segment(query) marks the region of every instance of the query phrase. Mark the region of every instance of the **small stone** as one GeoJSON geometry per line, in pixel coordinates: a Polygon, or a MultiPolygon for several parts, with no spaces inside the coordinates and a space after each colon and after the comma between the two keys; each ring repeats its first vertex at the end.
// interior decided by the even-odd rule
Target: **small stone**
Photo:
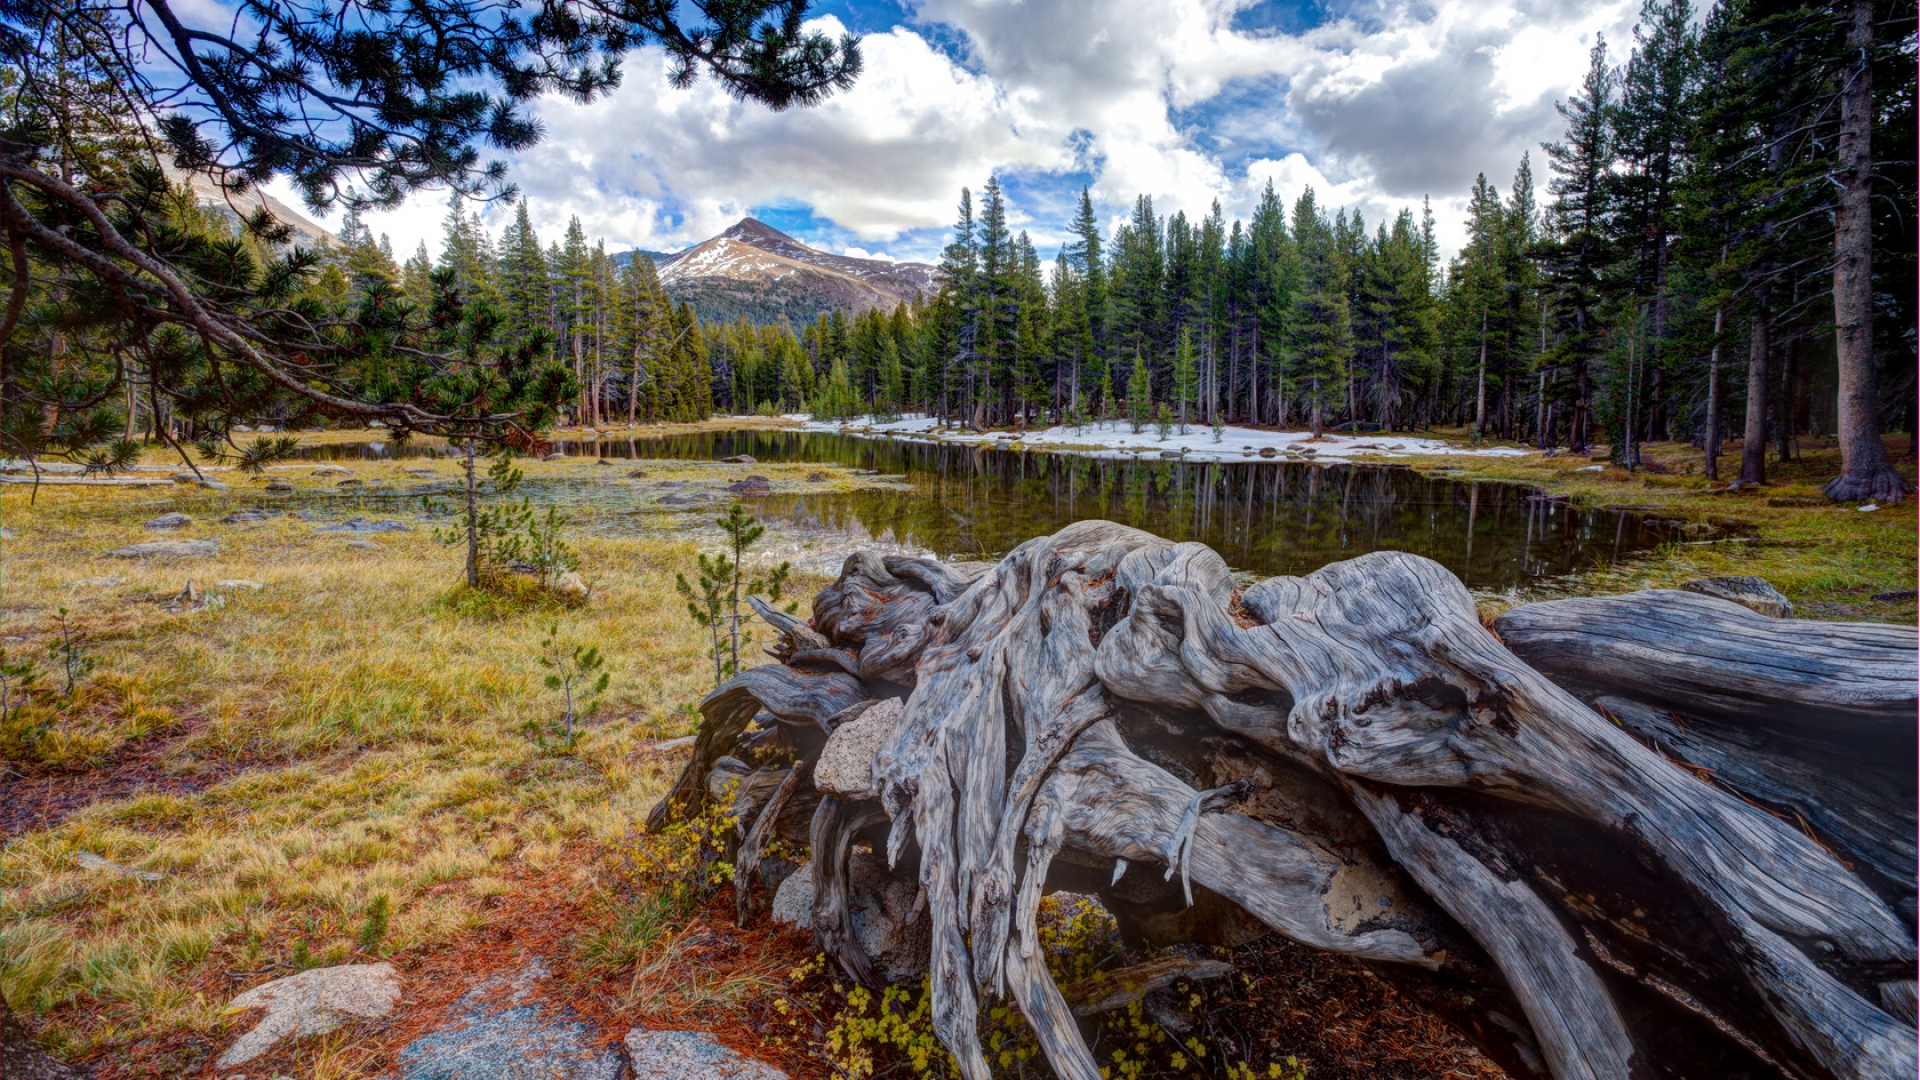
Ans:
{"type": "Polygon", "coordinates": [[[659,481],[658,486],[664,488],[677,488],[685,486],[686,481],[674,480],[659,481]]]}
{"type": "Polygon", "coordinates": [[[328,1033],[356,1019],[374,1019],[388,1015],[401,995],[398,980],[390,963],[347,965],[311,970],[256,986],[234,999],[227,1008],[229,1013],[258,1008],[267,1010],[263,1020],[240,1038],[216,1061],[219,1068],[233,1068],[256,1058],[287,1037],[306,1037],[328,1033]]]}
{"type": "Polygon", "coordinates": [[[11,540],[17,538],[17,533],[3,526],[0,526],[0,540],[11,540]]]}
{"type": "Polygon", "coordinates": [[[146,558],[201,557],[216,555],[219,551],[219,543],[214,540],[180,540],[176,541],[157,541],[133,544],[109,552],[107,557],[120,558],[146,558]]]}
{"type": "Polygon", "coordinates": [[[157,872],[133,869],[89,852],[80,852],[75,854],[75,862],[81,869],[107,871],[151,883],[163,880],[165,875],[157,872]]]}
{"type": "Polygon", "coordinates": [[[624,1042],[636,1080],[787,1080],[787,1074],[775,1067],[740,1054],[719,1044],[707,1033],[687,1031],[651,1031],[636,1029],[626,1035],[624,1042]]]}
{"type": "Polygon", "coordinates": [[[726,490],[732,494],[746,496],[762,496],[771,494],[772,488],[767,478],[760,476],[750,476],[727,486],[726,490]]]}
{"type": "Polygon", "coordinates": [[[230,429],[232,432],[241,433],[252,433],[254,429],[250,426],[245,424],[233,424],[230,429]]]}
{"type": "Polygon", "coordinates": [[[400,521],[389,519],[373,521],[363,518],[354,518],[347,521],[315,530],[318,533],[345,533],[368,534],[410,532],[411,527],[400,521]]]}
{"type": "Polygon", "coordinates": [[[813,483],[827,482],[831,478],[824,472],[815,471],[808,474],[806,478],[806,482],[813,483]]]}
{"type": "Polygon", "coordinates": [[[1183,452],[1176,450],[1161,450],[1158,455],[1161,459],[1178,459],[1183,456],[1183,452]]]}
{"type": "Polygon", "coordinates": [[[644,470],[640,469],[633,469],[628,472],[627,477],[634,479],[644,479],[648,477],[648,473],[644,470]]]}
{"type": "Polygon", "coordinates": [[[888,697],[835,728],[829,737],[814,769],[814,785],[822,793],[858,799],[876,798],[878,793],[874,791],[874,759],[880,747],[893,733],[904,711],[902,699],[888,697]]]}
{"type": "Polygon", "coordinates": [[[757,463],[755,458],[750,455],[744,454],[739,454],[720,458],[721,463],[738,464],[745,464],[749,465],[757,463]]]}
{"type": "Polygon", "coordinates": [[[191,527],[193,521],[188,515],[178,512],[171,512],[145,522],[144,528],[149,530],[162,531],[182,529],[191,527]]]}
{"type": "Polygon", "coordinates": [[[355,539],[347,542],[346,546],[351,548],[374,551],[378,551],[382,550],[379,544],[369,540],[359,539],[355,539]]]}
{"type": "Polygon", "coordinates": [[[1892,591],[1873,594],[1872,599],[1877,602],[1890,603],[1913,602],[1916,598],[1916,590],[1905,590],[1903,591],[1892,591]]]}
{"type": "Polygon", "coordinates": [[[274,493],[290,493],[293,489],[292,485],[285,480],[275,479],[266,486],[265,490],[274,493]]]}
{"type": "Polygon", "coordinates": [[[203,477],[191,471],[183,471],[171,474],[169,478],[173,483],[180,484],[196,484],[200,482],[203,477]]]}
{"type": "Polygon", "coordinates": [[[1278,452],[1276,448],[1271,446],[1261,447],[1258,453],[1260,457],[1270,458],[1278,456],[1278,452]]]}
{"type": "Polygon", "coordinates": [[[363,486],[363,481],[356,478],[350,478],[338,482],[337,487],[354,487],[363,486]]]}
{"type": "Polygon", "coordinates": [[[595,464],[599,466],[611,466],[612,462],[605,458],[596,459],[595,464]]]}
{"type": "Polygon", "coordinates": [[[225,579],[214,582],[214,588],[235,589],[243,589],[251,591],[260,591],[264,589],[264,584],[256,581],[241,579],[225,579]]]}
{"type": "Polygon", "coordinates": [[[329,464],[320,466],[311,471],[310,476],[317,477],[350,477],[354,475],[353,471],[344,467],[329,464]]]}
{"type": "MultiPolygon", "coordinates": [[[[200,481],[196,485],[206,490],[221,491],[229,490],[228,485],[220,481],[208,478],[200,481]]],[[[269,490],[273,490],[270,485],[269,490]]]]}
{"type": "Polygon", "coordinates": [[[1681,590],[1715,597],[1739,604],[1766,616],[1777,618],[1792,618],[1794,609],[1791,602],[1770,583],[1759,576],[1744,576],[1722,577],[1692,580],[1681,585],[1681,590]]]}
{"type": "Polygon", "coordinates": [[[544,456],[541,460],[545,462],[558,462],[566,460],[566,454],[556,452],[544,456]]]}
{"type": "Polygon", "coordinates": [[[260,510],[250,509],[232,513],[221,519],[222,523],[231,525],[242,524],[253,524],[265,522],[269,519],[267,514],[260,510]]]}
{"type": "Polygon", "coordinates": [[[771,906],[771,917],[774,922],[804,931],[812,929],[812,908],[814,891],[812,866],[810,862],[802,865],[785,879],[776,890],[771,906]]]}
{"type": "Polygon", "coordinates": [[[563,599],[582,604],[590,597],[590,588],[578,572],[570,571],[560,574],[551,587],[552,592],[563,599]]]}

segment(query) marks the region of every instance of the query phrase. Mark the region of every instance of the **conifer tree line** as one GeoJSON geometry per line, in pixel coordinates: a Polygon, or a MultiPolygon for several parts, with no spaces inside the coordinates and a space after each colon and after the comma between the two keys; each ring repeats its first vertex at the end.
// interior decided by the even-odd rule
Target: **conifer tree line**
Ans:
{"type": "Polygon", "coordinates": [[[1181,420],[1368,430],[1466,424],[1474,433],[1585,453],[1603,445],[1614,460],[1636,467],[1646,441],[1682,439],[1708,450],[1711,476],[1724,439],[1745,437],[1740,480],[1764,481],[1768,457],[1793,458],[1808,437],[1837,437],[1847,462],[1835,497],[1895,499],[1904,491],[1878,436],[1913,422],[1915,356],[1914,7],[1911,3],[1776,6],[1732,0],[1696,18],[1688,0],[1646,0],[1624,65],[1599,40],[1579,92],[1560,105],[1566,133],[1543,147],[1547,201],[1535,204],[1535,160],[1524,155],[1505,193],[1482,174],[1470,189],[1464,247],[1441,266],[1429,204],[1370,226],[1359,211],[1323,206],[1310,188],[1286,207],[1269,184],[1248,221],[1160,214],[1140,195],[1126,223],[1104,236],[1087,191],[1057,257],[1045,266],[1027,234],[1011,232],[1006,196],[991,178],[977,199],[963,190],[953,235],[939,263],[939,290],[915,312],[920,341],[900,347],[908,406],[978,428],[1125,417],[1138,426],[1165,406],[1181,420]]]}

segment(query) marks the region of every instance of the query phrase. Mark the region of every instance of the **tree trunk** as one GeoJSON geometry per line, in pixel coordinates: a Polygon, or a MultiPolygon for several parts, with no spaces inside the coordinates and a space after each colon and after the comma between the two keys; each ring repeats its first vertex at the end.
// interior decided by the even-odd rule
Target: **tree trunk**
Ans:
{"type": "Polygon", "coordinates": [[[1485,432],[1486,399],[1485,394],[1485,378],[1488,347],[1487,335],[1488,319],[1487,313],[1483,310],[1481,334],[1481,343],[1476,383],[1476,408],[1474,428],[1476,436],[1483,436],[1485,432]]]}
{"type": "Polygon", "coordinates": [[[1704,475],[1710,482],[1719,480],[1718,459],[1721,449],[1720,426],[1722,383],[1721,359],[1722,337],[1724,326],[1724,306],[1715,312],[1713,345],[1710,352],[1706,409],[1706,425],[1704,439],[1704,475]]]}
{"type": "Polygon", "coordinates": [[[465,503],[465,526],[467,543],[466,560],[466,579],[469,588],[476,588],[480,585],[477,491],[477,484],[475,472],[475,448],[470,441],[463,448],[465,503]]]}
{"type": "Polygon", "coordinates": [[[1752,319],[1747,384],[1747,401],[1741,472],[1738,482],[1742,484],[1764,484],[1766,480],[1766,455],[1770,344],[1768,319],[1763,288],[1760,308],[1752,319]]]}
{"type": "Polygon", "coordinates": [[[1433,561],[1388,551],[1240,589],[1214,552],[1094,520],[1028,542],[984,570],[861,551],[815,600],[811,625],[755,605],[781,635],[776,664],[747,670],[707,699],[696,754],[649,825],[700,809],[721,758],[763,750],[837,777],[813,817],[817,936],[850,979],[878,978],[847,921],[847,858],[857,840],[924,891],[934,1028],[968,1080],[990,1075],[975,1027],[981,995],[1012,994],[1059,1077],[1096,1080],[1101,1073],[1037,947],[1036,907],[1050,888],[1095,893],[1137,940],[1212,942],[1246,919],[1312,947],[1361,959],[1404,985],[1453,988],[1456,1008],[1439,1010],[1517,1078],[1741,1077],[1892,1080],[1915,1071],[1911,796],[1915,635],[1911,629],[1769,620],[1717,598],[1667,593],[1516,608],[1490,633],[1464,585],[1433,561]],[[838,730],[871,700],[907,695],[876,751],[838,730]],[[1673,757],[1674,731],[1714,766],[1673,757]]]}
{"type": "Polygon", "coordinates": [[[1891,503],[1903,500],[1910,490],[1893,466],[1881,438],[1877,369],[1873,349],[1872,314],[1871,130],[1872,120],[1871,61],[1873,9],[1870,0],[1849,0],[1847,46],[1851,58],[1840,97],[1841,120],[1834,180],[1841,186],[1834,214],[1835,261],[1833,283],[1838,369],[1838,426],[1843,473],[1825,486],[1824,493],[1834,501],[1891,503]]]}

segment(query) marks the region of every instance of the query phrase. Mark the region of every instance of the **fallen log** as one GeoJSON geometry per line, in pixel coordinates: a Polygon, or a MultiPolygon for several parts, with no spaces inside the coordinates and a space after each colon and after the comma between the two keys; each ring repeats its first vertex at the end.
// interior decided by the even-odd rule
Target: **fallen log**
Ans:
{"type": "MultiPolygon", "coordinates": [[[[1807,827],[1766,800],[1811,802],[1854,743],[1829,738],[1824,762],[1732,737],[1697,738],[1722,764],[1705,766],[1594,707],[1596,687],[1635,702],[1662,692],[1721,719],[1750,715],[1779,726],[1814,709],[1836,729],[1887,736],[1915,681],[1911,631],[1902,664],[1887,632],[1789,623],[1758,629],[1723,603],[1679,593],[1639,602],[1649,640],[1612,615],[1588,650],[1577,643],[1587,618],[1518,608],[1491,634],[1463,585],[1436,562],[1386,551],[1240,591],[1214,552],[1096,520],[1027,542],[977,576],[924,560],[857,555],[772,651],[796,666],[749,671],[708,699],[698,753],[654,819],[690,812],[720,758],[754,745],[746,721],[764,709],[785,722],[762,726],[803,769],[817,760],[836,716],[872,698],[905,698],[873,756],[871,783],[840,759],[813,819],[815,934],[850,978],[878,979],[849,926],[844,868],[856,844],[869,844],[921,890],[933,943],[929,960],[934,1028],[968,1080],[989,1076],[975,1027],[982,996],[1012,995],[1059,1076],[1088,1080],[1100,1076],[1067,1000],[1045,970],[1034,920],[1042,894],[1066,884],[1099,897],[1133,939],[1227,943],[1249,925],[1366,961],[1432,1003],[1516,1077],[1909,1077],[1915,1068],[1912,904],[1884,881],[1912,864],[1911,824],[1902,843],[1888,794],[1852,809],[1858,783],[1814,808],[1825,826],[1807,827]],[[1841,653],[1871,642],[1872,662],[1848,663],[1841,653]]],[[[1913,754],[1903,758],[1910,816],[1913,754]]]]}

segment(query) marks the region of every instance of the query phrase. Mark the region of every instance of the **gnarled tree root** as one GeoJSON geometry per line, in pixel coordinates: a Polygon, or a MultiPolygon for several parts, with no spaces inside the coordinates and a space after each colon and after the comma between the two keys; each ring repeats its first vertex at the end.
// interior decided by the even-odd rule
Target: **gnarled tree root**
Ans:
{"type": "Polygon", "coordinates": [[[697,809],[720,757],[778,742],[807,766],[845,715],[869,698],[907,695],[899,720],[873,757],[874,800],[824,797],[813,819],[816,933],[851,978],[877,978],[849,927],[843,874],[853,844],[882,845],[896,873],[915,875],[931,925],[935,1030],[970,1080],[989,1076],[974,1028],[981,994],[1012,993],[1060,1076],[1092,1080],[1100,1074],[1039,951],[1034,916],[1043,892],[1069,877],[1146,935],[1203,937],[1194,921],[1139,913],[1235,909],[1292,939],[1419,980],[1472,988],[1461,1028],[1516,1077],[1894,1077],[1914,1074],[1912,896],[1882,880],[1913,862],[1910,817],[1903,848],[1882,812],[1829,811],[1827,834],[1668,753],[1660,742],[1592,707],[1607,692],[1654,710],[1646,675],[1608,667],[1653,654],[1685,705],[1733,724],[1744,705],[1781,724],[1764,668],[1719,655],[1782,653],[1796,707],[1831,705],[1840,723],[1753,748],[1736,737],[1703,740],[1751,784],[1789,761],[1813,760],[1765,789],[1803,795],[1861,743],[1902,727],[1887,720],[1914,685],[1912,630],[1860,634],[1787,622],[1761,627],[1721,610],[1677,615],[1654,604],[1643,628],[1601,619],[1592,651],[1578,648],[1579,625],[1525,608],[1502,619],[1541,656],[1578,655],[1563,671],[1531,667],[1484,627],[1464,586],[1433,561],[1383,552],[1239,591],[1214,552],[1096,520],[1031,541],[977,575],[930,561],[857,554],[815,602],[811,625],[780,620],[782,664],[750,670],[709,697],[696,757],[652,821],[697,809]],[[1834,652],[1859,637],[1878,651],[1859,666],[1834,652]],[[1690,669],[1689,651],[1717,660],[1690,669]]]}

